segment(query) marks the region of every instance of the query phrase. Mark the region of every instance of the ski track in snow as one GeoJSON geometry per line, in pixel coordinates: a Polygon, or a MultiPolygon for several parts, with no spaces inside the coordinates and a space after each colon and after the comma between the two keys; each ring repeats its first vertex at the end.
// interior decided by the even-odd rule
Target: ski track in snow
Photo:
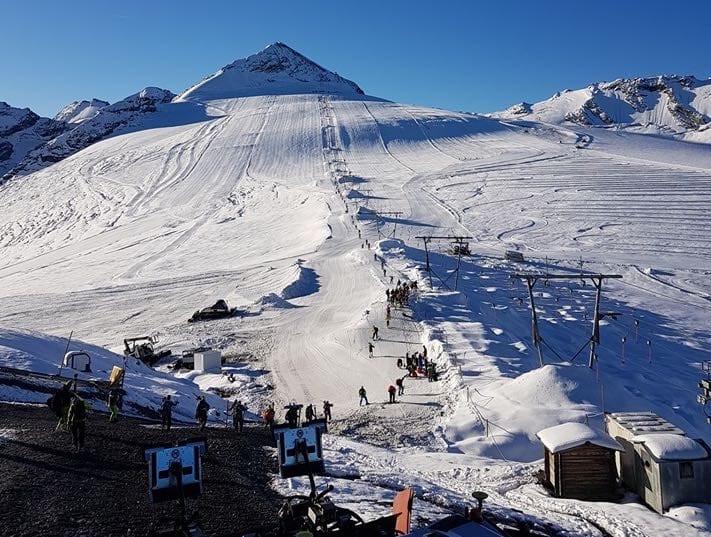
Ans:
{"type": "MultiPolygon", "coordinates": [[[[329,472],[343,490],[365,502],[372,493],[381,501],[394,489],[413,483],[419,499],[452,509],[476,486],[491,492],[490,508],[511,515],[517,508],[564,535],[601,535],[599,528],[616,537],[709,534],[631,503],[609,505],[553,499],[531,477],[541,455],[534,432],[564,420],[590,420],[599,427],[603,396],[606,409],[653,409],[700,438],[710,439],[702,412],[695,405],[695,384],[708,342],[711,173],[703,156],[683,167],[674,163],[674,142],[655,146],[654,160],[636,157],[621,143],[613,154],[607,133],[596,134],[585,150],[558,143],[562,132],[574,140],[580,133],[559,128],[523,127],[476,116],[381,102],[312,94],[210,100],[205,107],[218,115],[198,123],[140,131],[106,140],[29,177],[0,185],[0,197],[10,210],[0,213],[1,326],[63,335],[73,328],[80,339],[119,350],[123,336],[159,332],[161,345],[179,348],[210,342],[232,357],[241,381],[230,387],[219,377],[195,376],[202,388],[214,383],[234,390],[255,410],[269,402],[334,403],[335,433],[328,437],[329,472]],[[599,373],[561,362],[546,348],[546,368],[538,368],[530,338],[530,316],[524,294],[507,276],[525,267],[501,261],[503,249],[525,247],[531,270],[575,271],[581,255],[588,270],[620,272],[625,278],[604,288],[606,306],[624,313],[603,326],[599,373]],[[405,395],[394,405],[386,404],[386,387],[402,374],[394,360],[424,345],[441,370],[440,383],[407,379],[405,395]],[[430,289],[420,235],[471,235],[476,257],[463,259],[458,292],[448,291],[437,278],[452,286],[454,265],[447,242],[430,242],[434,289],[430,289]],[[409,308],[394,309],[391,328],[385,328],[384,293],[391,279],[417,280],[421,291],[409,308]],[[249,311],[246,317],[185,325],[192,311],[224,297],[249,311]],[[319,283],[307,292],[285,299],[278,295],[299,279],[303,266],[319,283]],[[399,218],[355,216],[351,208],[367,204],[371,210],[403,213],[399,218]],[[382,330],[373,358],[368,358],[367,345],[373,323],[382,330]],[[366,385],[371,405],[359,408],[357,390],[366,385]],[[663,395],[655,388],[663,381],[668,388],[663,395]],[[642,320],[637,335],[631,319],[642,320]],[[629,342],[622,356],[620,338],[629,342]]],[[[545,341],[570,357],[590,331],[591,289],[573,283],[537,289],[545,341]]],[[[17,356],[0,346],[0,357],[17,356]]]]}

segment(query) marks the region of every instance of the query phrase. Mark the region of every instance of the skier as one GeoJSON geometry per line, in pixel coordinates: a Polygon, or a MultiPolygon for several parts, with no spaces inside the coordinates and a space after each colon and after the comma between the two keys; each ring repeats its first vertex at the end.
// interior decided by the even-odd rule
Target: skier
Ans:
{"type": "Polygon", "coordinates": [[[373,356],[374,346],[372,342],[368,342],[369,356],[369,358],[373,358],[373,356]]]}
{"type": "Polygon", "coordinates": [[[398,358],[397,361],[397,365],[398,369],[404,368],[403,367],[403,360],[402,358],[398,358]]]}
{"type": "Polygon", "coordinates": [[[171,395],[166,395],[162,402],[160,411],[162,418],[162,423],[161,428],[164,428],[168,431],[170,431],[172,423],[172,410],[178,403],[171,400],[171,395]]]}
{"type": "Polygon", "coordinates": [[[112,388],[109,393],[107,401],[107,404],[110,410],[109,422],[114,422],[118,420],[118,414],[119,410],[122,405],[122,396],[121,391],[117,388],[112,388]]]}
{"type": "Polygon", "coordinates": [[[386,297],[388,304],[390,301],[390,290],[388,289],[386,289],[386,297]]]}
{"type": "Polygon", "coordinates": [[[395,398],[396,392],[396,387],[392,385],[391,384],[388,388],[389,398],[389,403],[394,403],[396,402],[395,398]]]}
{"type": "Polygon", "coordinates": [[[427,349],[425,345],[423,345],[423,349],[422,354],[423,358],[425,358],[426,359],[428,355],[427,349]]]}
{"type": "Polygon", "coordinates": [[[72,435],[73,444],[76,450],[79,451],[84,448],[84,444],[86,424],[86,407],[84,401],[76,394],[72,394],[71,402],[68,413],[67,419],[72,435]]]}
{"type": "Polygon", "coordinates": [[[374,325],[373,324],[372,333],[372,339],[374,340],[378,340],[379,338],[378,331],[378,327],[374,325]]]}
{"type": "Polygon", "coordinates": [[[366,389],[362,385],[358,392],[359,394],[360,399],[359,404],[359,406],[362,406],[363,402],[364,400],[366,405],[370,404],[369,403],[367,398],[367,394],[366,389]]]}
{"type": "Polygon", "coordinates": [[[327,400],[326,400],[324,401],[323,402],[323,408],[324,416],[327,421],[331,421],[332,418],[331,413],[331,407],[334,405],[327,400]]]}
{"type": "Polygon", "coordinates": [[[233,425],[237,432],[242,432],[244,423],[244,413],[247,409],[247,406],[243,405],[241,401],[237,400],[231,405],[230,409],[233,414],[233,425]]]}
{"type": "Polygon", "coordinates": [[[210,406],[205,400],[204,396],[200,396],[196,408],[195,417],[197,421],[199,431],[204,431],[207,421],[208,417],[208,413],[210,406]]]}

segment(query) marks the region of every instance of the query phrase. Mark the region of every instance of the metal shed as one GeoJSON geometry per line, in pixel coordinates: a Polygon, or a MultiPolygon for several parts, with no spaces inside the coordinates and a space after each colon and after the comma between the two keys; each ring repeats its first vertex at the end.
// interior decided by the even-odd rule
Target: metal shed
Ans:
{"type": "Polygon", "coordinates": [[[639,495],[645,503],[659,513],[663,513],[671,507],[681,503],[694,502],[711,503],[711,449],[701,440],[691,439],[685,435],[684,431],[653,413],[649,412],[633,413],[632,412],[606,414],[606,426],[609,433],[623,445],[625,451],[619,454],[617,461],[618,474],[625,485],[639,495]]]}
{"type": "Polygon", "coordinates": [[[65,354],[63,361],[63,367],[68,367],[75,370],[83,372],[91,372],[91,358],[85,351],[70,351],[65,354]]]}
{"type": "Polygon", "coordinates": [[[539,431],[537,436],[545,446],[545,480],[556,496],[586,500],[608,500],[616,498],[617,481],[615,465],[615,453],[623,450],[622,446],[608,435],[581,423],[565,423],[539,431]]]}

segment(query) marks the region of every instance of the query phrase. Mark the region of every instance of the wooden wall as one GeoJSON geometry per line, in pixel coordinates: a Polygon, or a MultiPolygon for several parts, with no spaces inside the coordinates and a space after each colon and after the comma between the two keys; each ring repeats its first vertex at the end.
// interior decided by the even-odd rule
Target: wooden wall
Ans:
{"type": "Polygon", "coordinates": [[[554,454],[546,450],[546,477],[552,486],[555,496],[591,500],[615,499],[616,483],[615,451],[590,444],[581,446],[554,454]]]}

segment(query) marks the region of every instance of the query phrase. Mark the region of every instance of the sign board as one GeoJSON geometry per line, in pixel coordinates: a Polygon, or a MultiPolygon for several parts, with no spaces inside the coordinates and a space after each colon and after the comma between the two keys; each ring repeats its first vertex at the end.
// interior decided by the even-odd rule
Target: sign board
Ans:
{"type": "Polygon", "coordinates": [[[322,474],[325,470],[323,457],[321,435],[321,424],[311,423],[298,428],[281,427],[275,430],[280,471],[280,477],[285,478],[310,474],[322,474]]]}
{"type": "Polygon", "coordinates": [[[194,498],[199,496],[202,491],[201,457],[206,450],[206,439],[198,439],[180,443],[174,446],[161,446],[144,449],[144,458],[148,462],[149,494],[151,501],[155,503],[183,498],[194,498]]]}

